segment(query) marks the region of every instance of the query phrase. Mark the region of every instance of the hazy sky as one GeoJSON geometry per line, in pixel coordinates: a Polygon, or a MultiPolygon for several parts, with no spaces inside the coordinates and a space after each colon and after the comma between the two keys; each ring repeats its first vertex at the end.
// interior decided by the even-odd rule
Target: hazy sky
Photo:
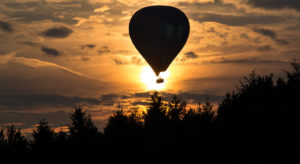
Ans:
{"type": "Polygon", "coordinates": [[[289,67],[288,63],[295,58],[299,60],[300,48],[300,1],[294,0],[169,0],[162,1],[152,0],[7,0],[0,0],[0,127],[13,123],[29,129],[42,118],[46,118],[55,126],[64,126],[69,120],[69,113],[74,105],[79,104],[84,105],[99,127],[111,112],[111,110],[122,104],[125,108],[140,107],[146,104],[149,97],[149,92],[153,87],[154,81],[149,83],[148,77],[152,73],[144,60],[132,44],[128,32],[128,26],[130,18],[138,9],[151,5],[170,5],[179,8],[188,16],[191,29],[188,41],[167,72],[168,76],[162,90],[165,95],[170,97],[171,93],[179,93],[182,98],[191,103],[205,100],[208,95],[216,103],[226,91],[231,91],[241,78],[247,75],[253,70],[261,74],[275,73],[275,76],[284,76],[283,70],[289,67]]]}

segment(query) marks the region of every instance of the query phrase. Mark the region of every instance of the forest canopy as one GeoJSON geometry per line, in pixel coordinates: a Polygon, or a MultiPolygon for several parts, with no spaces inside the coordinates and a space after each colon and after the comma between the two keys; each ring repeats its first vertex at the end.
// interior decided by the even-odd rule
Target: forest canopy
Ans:
{"type": "Polygon", "coordinates": [[[126,152],[135,153],[146,152],[150,154],[156,152],[164,152],[176,154],[182,151],[198,153],[203,161],[221,162],[219,161],[261,160],[269,162],[276,161],[284,162],[297,160],[296,148],[299,141],[299,127],[300,123],[299,114],[300,72],[300,65],[296,62],[291,62],[292,71],[285,71],[286,77],[274,79],[273,74],[267,75],[258,75],[253,71],[240,82],[235,90],[226,94],[225,98],[218,104],[217,111],[213,110],[213,105],[208,101],[200,104],[195,108],[188,108],[187,104],[175,95],[170,101],[165,101],[158,91],[153,93],[146,112],[135,110],[125,111],[121,109],[116,110],[109,120],[103,131],[99,130],[94,124],[90,116],[79,106],[73,110],[70,117],[71,123],[68,127],[69,132],[56,132],[46,120],[40,120],[39,124],[32,133],[32,139],[25,138],[22,134],[20,129],[13,125],[0,130],[0,154],[11,153],[43,154],[47,153],[56,154],[70,153],[75,152],[84,154],[102,152],[118,154],[126,152]]]}

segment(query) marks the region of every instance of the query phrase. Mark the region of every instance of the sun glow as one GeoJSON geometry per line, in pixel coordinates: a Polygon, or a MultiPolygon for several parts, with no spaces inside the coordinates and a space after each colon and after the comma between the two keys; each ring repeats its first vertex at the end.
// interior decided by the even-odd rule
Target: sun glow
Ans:
{"type": "Polygon", "coordinates": [[[142,69],[140,77],[141,77],[141,81],[144,83],[148,90],[163,90],[165,87],[166,81],[170,74],[168,70],[165,72],[161,72],[159,76],[160,77],[164,79],[164,82],[162,83],[156,83],[157,78],[158,78],[155,74],[153,70],[152,70],[150,66],[144,66],[142,69]]]}

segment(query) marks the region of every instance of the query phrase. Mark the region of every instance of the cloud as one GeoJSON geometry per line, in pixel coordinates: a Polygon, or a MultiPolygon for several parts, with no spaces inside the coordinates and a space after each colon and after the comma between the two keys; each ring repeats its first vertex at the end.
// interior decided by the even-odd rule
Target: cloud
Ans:
{"type": "Polygon", "coordinates": [[[85,44],[87,45],[82,45],[81,48],[82,50],[86,48],[92,49],[96,47],[96,45],[92,44],[85,44]]]}
{"type": "Polygon", "coordinates": [[[120,58],[116,58],[115,60],[114,58],[114,62],[117,66],[118,65],[128,64],[128,62],[121,59],[120,58]]]}
{"type": "Polygon", "coordinates": [[[90,57],[86,56],[81,56],[81,60],[84,61],[89,61],[90,59],[90,57]]]}
{"type": "Polygon", "coordinates": [[[0,55],[0,88],[1,94],[14,94],[12,95],[21,94],[50,94],[59,95],[74,96],[78,95],[81,97],[95,97],[100,95],[98,94],[103,92],[107,93],[108,91],[112,92],[116,90],[112,86],[117,85],[112,82],[109,83],[73,70],[67,67],[50,62],[44,61],[37,59],[28,58],[17,56],[13,54],[8,54],[6,55],[0,55]]]}
{"type": "Polygon", "coordinates": [[[40,113],[34,112],[17,112],[15,111],[1,112],[0,117],[0,128],[4,128],[12,124],[16,125],[22,129],[22,133],[26,135],[28,135],[28,137],[32,137],[31,134],[27,134],[32,132],[33,127],[34,129],[34,125],[38,123],[40,119],[45,119],[50,123],[52,127],[59,127],[66,126],[69,122],[70,124],[70,112],[65,112],[67,111],[59,110],[61,111],[45,112],[38,112],[40,113]],[[28,128],[28,131],[24,130],[28,128]]]}
{"type": "Polygon", "coordinates": [[[284,40],[282,40],[278,38],[276,33],[275,32],[275,31],[269,29],[261,28],[253,28],[253,31],[264,36],[268,37],[273,40],[278,44],[281,45],[286,45],[290,43],[284,40]]]}
{"type": "Polygon", "coordinates": [[[66,67],[61,66],[54,63],[44,61],[37,59],[30,58],[20,57],[15,56],[17,52],[17,51],[13,52],[12,53],[0,56],[0,64],[21,64],[30,67],[34,68],[47,67],[52,67],[57,68],[66,72],[73,75],[86,78],[91,78],[87,76],[78,72],[72,70],[66,67]]]}
{"type": "Polygon", "coordinates": [[[100,100],[102,104],[102,105],[107,106],[111,106],[115,105],[118,101],[119,97],[119,95],[115,94],[103,94],[102,96],[101,94],[100,100]]]}
{"type": "MultiPolygon", "coordinates": [[[[126,108],[124,109],[129,109],[142,106],[147,107],[150,105],[151,101],[151,96],[153,95],[153,91],[149,91],[145,92],[128,93],[124,95],[120,94],[107,94],[101,95],[100,100],[102,105],[107,106],[115,106],[113,107],[121,106],[126,108]]],[[[159,92],[159,96],[160,94],[162,96],[164,101],[168,101],[172,99],[174,95],[176,95],[182,100],[189,103],[196,104],[200,101],[201,102],[202,102],[206,101],[208,97],[209,98],[211,103],[212,102],[219,102],[222,100],[223,96],[213,95],[215,94],[198,93],[185,91],[183,92],[177,92],[179,93],[173,92],[159,92]]]]}
{"type": "Polygon", "coordinates": [[[263,45],[265,46],[259,46],[257,49],[257,51],[264,52],[268,52],[274,49],[272,47],[268,45],[263,45]]]}
{"type": "MultiPolygon", "coordinates": [[[[213,54],[213,56],[217,56],[231,55],[241,53],[245,53],[250,51],[255,50],[258,48],[256,47],[251,44],[245,44],[241,43],[237,44],[231,44],[227,45],[226,42],[224,42],[219,45],[217,45],[209,43],[204,47],[202,47],[197,51],[202,52],[207,52],[212,53],[210,52],[215,52],[215,54],[213,54]]],[[[212,56],[212,55],[208,55],[211,56],[212,56]]]]}
{"type": "Polygon", "coordinates": [[[141,58],[134,56],[132,57],[131,58],[131,64],[134,64],[139,65],[143,64],[143,60],[141,58]]]}
{"type": "Polygon", "coordinates": [[[6,22],[0,20],[0,29],[5,32],[12,33],[14,32],[14,30],[10,24],[6,22]]]}
{"type": "Polygon", "coordinates": [[[178,97],[186,101],[190,101],[195,104],[200,102],[202,103],[207,101],[208,98],[210,102],[219,102],[225,97],[211,94],[200,94],[187,92],[183,92],[178,94],[178,97]]]}
{"type": "Polygon", "coordinates": [[[228,33],[227,32],[223,33],[219,32],[215,30],[215,27],[211,27],[211,28],[206,31],[206,32],[211,33],[213,33],[217,35],[221,38],[226,39],[226,38],[228,35],[228,33]]]}
{"type": "Polygon", "coordinates": [[[253,31],[257,33],[261,34],[268,37],[272,39],[277,39],[277,36],[275,32],[271,30],[262,28],[258,29],[260,28],[254,28],[253,31]]]}
{"type": "Polygon", "coordinates": [[[199,57],[195,52],[191,51],[187,52],[183,55],[188,59],[195,59],[199,57]]]}
{"type": "Polygon", "coordinates": [[[184,54],[184,55],[181,59],[182,63],[183,62],[190,59],[196,59],[200,57],[195,53],[196,52],[190,51],[185,53],[184,54]]]}
{"type": "Polygon", "coordinates": [[[289,8],[290,9],[294,9],[300,11],[300,1],[298,0],[248,0],[247,2],[248,4],[254,6],[252,7],[257,7],[267,9],[273,10],[289,8]]]}
{"type": "Polygon", "coordinates": [[[54,108],[58,108],[65,107],[72,108],[77,105],[99,105],[100,103],[99,99],[74,96],[51,95],[37,94],[23,94],[21,95],[0,95],[0,100],[1,104],[0,106],[0,110],[30,110],[39,109],[42,107],[45,109],[50,108],[48,107],[54,108]]]}
{"type": "Polygon", "coordinates": [[[243,26],[253,24],[271,24],[281,22],[285,19],[279,16],[266,15],[256,14],[241,15],[225,14],[227,15],[222,14],[202,13],[192,13],[191,16],[191,18],[201,23],[204,22],[219,22],[219,23],[231,26],[243,26]]]}
{"type": "Polygon", "coordinates": [[[42,44],[34,42],[26,41],[24,42],[19,42],[20,44],[32,47],[39,47],[44,46],[42,44]]]}
{"type": "Polygon", "coordinates": [[[217,60],[203,61],[203,64],[234,64],[232,63],[237,64],[286,64],[286,62],[278,60],[273,60],[261,59],[254,57],[252,58],[236,59],[225,59],[217,60]]]}
{"type": "Polygon", "coordinates": [[[136,56],[133,56],[129,58],[127,57],[122,57],[114,58],[113,60],[116,65],[126,65],[130,64],[135,65],[140,65],[144,64],[145,61],[141,58],[136,56]]]}
{"type": "Polygon", "coordinates": [[[249,40],[250,38],[247,34],[243,33],[241,35],[240,33],[240,38],[246,39],[249,40]]]}
{"type": "Polygon", "coordinates": [[[96,5],[91,3],[87,0],[30,0],[0,0],[0,7],[4,6],[6,10],[0,11],[4,13],[7,17],[20,22],[31,23],[36,22],[43,21],[62,22],[68,24],[74,24],[78,23],[78,20],[74,19],[76,17],[87,18],[94,13],[94,9],[98,8],[104,5],[102,1],[96,5]]]}
{"type": "MultiPolygon", "coordinates": [[[[163,100],[168,100],[172,99],[174,95],[176,95],[181,99],[184,101],[191,103],[196,104],[200,101],[201,102],[203,102],[207,100],[207,98],[209,98],[211,102],[219,102],[225,97],[219,95],[203,93],[198,93],[186,91],[183,91],[178,93],[174,92],[159,92],[159,94],[165,99],[163,100]]],[[[150,91],[146,92],[141,92],[133,93],[126,95],[119,95],[120,101],[122,100],[123,102],[127,100],[130,100],[130,104],[133,105],[140,105],[147,106],[149,105],[151,101],[150,100],[151,96],[153,93],[153,91],[150,91]]]]}
{"type": "Polygon", "coordinates": [[[39,49],[47,55],[55,57],[61,55],[61,54],[58,50],[54,48],[50,48],[40,43],[33,42],[28,41],[24,42],[20,42],[20,44],[32,47],[36,47],[41,48],[39,49]]]}
{"type": "Polygon", "coordinates": [[[41,50],[47,55],[55,57],[61,55],[61,53],[57,50],[53,48],[46,47],[42,46],[44,47],[41,47],[41,50]]]}
{"type": "Polygon", "coordinates": [[[103,46],[99,49],[97,50],[99,51],[97,51],[99,55],[101,55],[106,54],[111,52],[109,48],[107,46],[103,46]]]}
{"type": "Polygon", "coordinates": [[[69,36],[73,31],[74,30],[72,30],[67,27],[62,26],[60,27],[54,27],[47,30],[41,33],[41,35],[45,37],[58,38],[65,38],[69,36]]]}

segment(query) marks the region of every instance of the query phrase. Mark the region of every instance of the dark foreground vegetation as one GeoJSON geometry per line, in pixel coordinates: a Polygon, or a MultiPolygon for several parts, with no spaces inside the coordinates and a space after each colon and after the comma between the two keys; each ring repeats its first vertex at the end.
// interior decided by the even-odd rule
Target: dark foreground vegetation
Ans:
{"type": "Polygon", "coordinates": [[[0,131],[0,154],[14,154],[21,153],[31,155],[41,154],[45,155],[88,154],[98,154],[98,158],[104,158],[106,154],[113,154],[117,159],[119,154],[131,154],[130,159],[138,155],[146,156],[150,159],[156,156],[163,156],[169,159],[195,158],[198,162],[211,163],[222,163],[226,162],[237,163],[255,163],[259,161],[267,163],[297,163],[299,156],[299,129],[300,121],[299,117],[300,105],[300,65],[292,62],[293,71],[287,71],[285,80],[279,78],[274,80],[273,75],[258,76],[253,72],[242,80],[234,92],[228,93],[220,104],[216,112],[212,111],[212,105],[208,102],[201,104],[195,109],[188,109],[185,103],[175,96],[171,101],[167,102],[156,92],[151,96],[152,100],[148,107],[147,112],[142,113],[135,110],[128,112],[121,110],[116,111],[110,118],[103,132],[99,131],[87,114],[78,106],[72,113],[68,132],[54,132],[46,120],[41,120],[38,127],[32,132],[33,140],[28,140],[22,136],[20,130],[12,126],[0,131]]]}

